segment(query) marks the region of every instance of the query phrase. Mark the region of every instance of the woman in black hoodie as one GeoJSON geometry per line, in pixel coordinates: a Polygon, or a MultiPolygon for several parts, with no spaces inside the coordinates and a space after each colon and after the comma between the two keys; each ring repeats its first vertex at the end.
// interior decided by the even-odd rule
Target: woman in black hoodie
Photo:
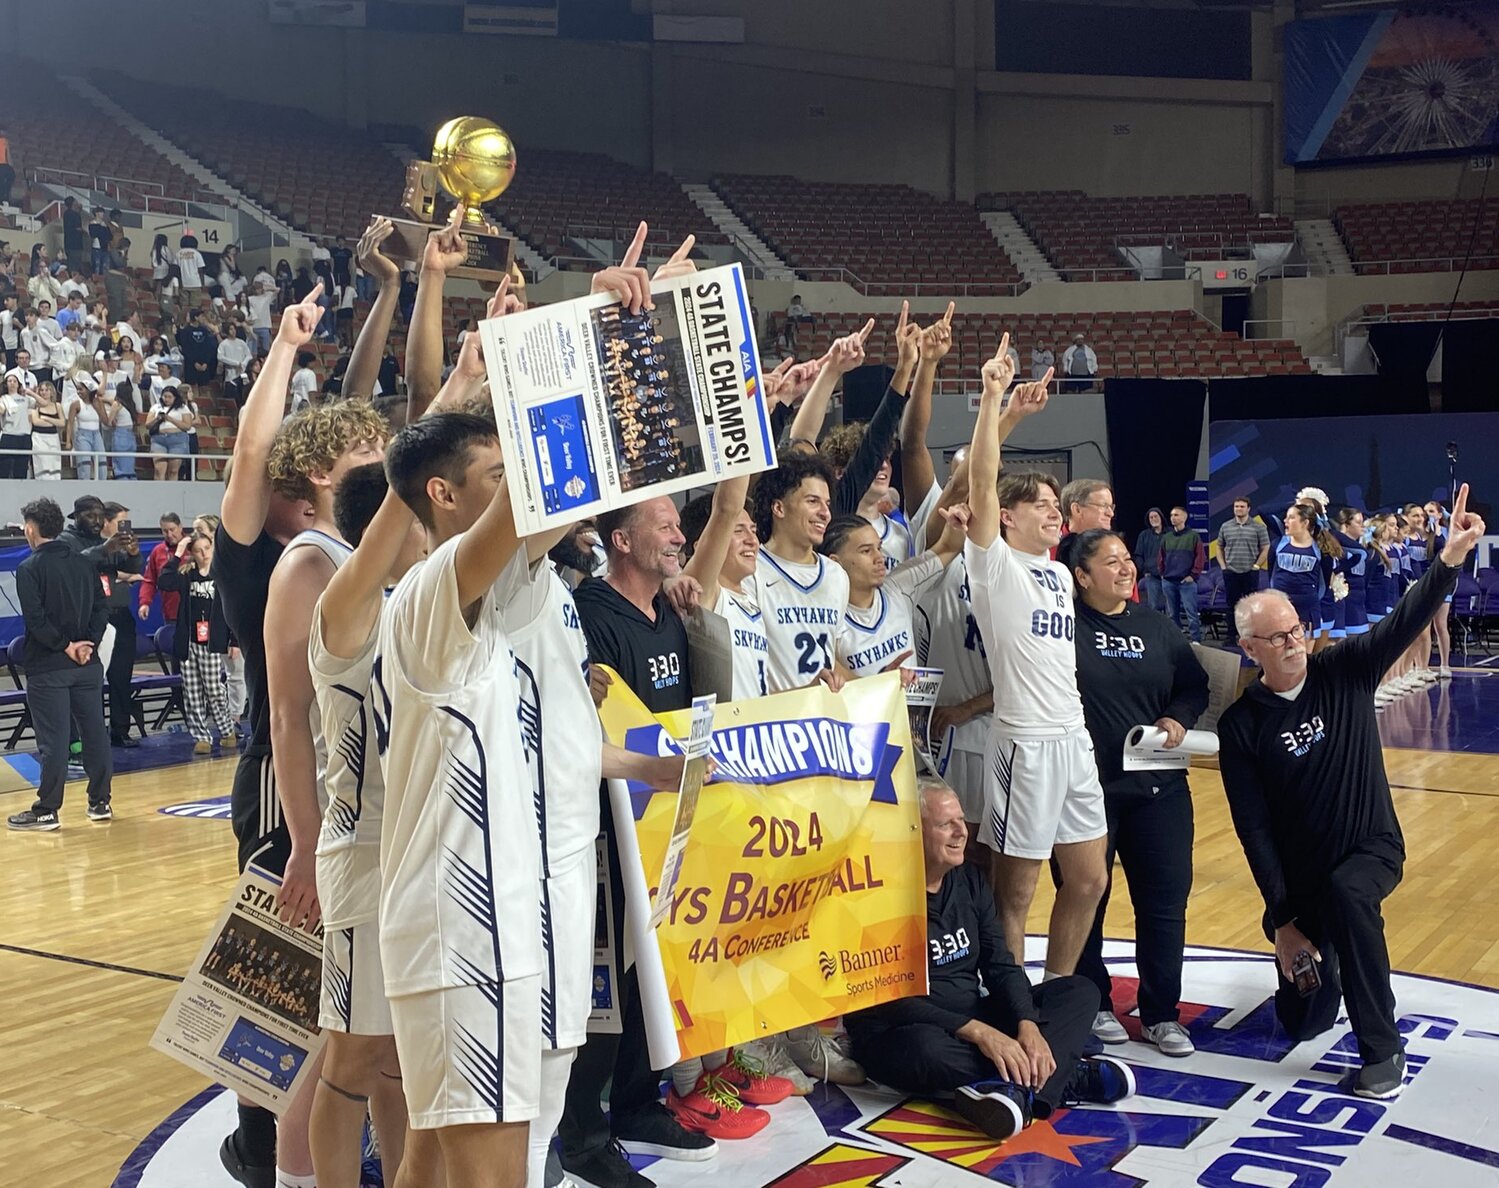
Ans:
{"type": "Polygon", "coordinates": [[[212,574],[213,538],[195,534],[191,539],[187,553],[175,563],[169,560],[158,577],[158,589],[180,593],[173,649],[181,668],[186,716],[197,754],[210,754],[214,745],[212,727],[216,726],[221,740],[235,738],[235,722],[221,677],[221,660],[233,643],[212,574]]]}
{"type": "MultiPolygon", "coordinates": [[[[1177,746],[1208,705],[1208,679],[1190,646],[1170,619],[1130,600],[1137,574],[1126,541],[1114,531],[1091,530],[1077,537],[1070,558],[1075,587],[1077,682],[1104,792],[1110,869],[1117,851],[1127,875],[1135,922],[1141,1037],[1172,1057],[1191,1055],[1194,1045],[1178,1021],[1187,903],[1192,880],[1193,814],[1186,770],[1123,770],[1124,739],[1136,725],[1154,726],[1167,732],[1167,746],[1177,746]]],[[[1109,894],[1106,890],[1076,970],[1099,985],[1102,1006],[1093,1031],[1106,1042],[1122,1043],[1129,1037],[1113,1013],[1110,976],[1102,958],[1102,927],[1109,894]]]]}

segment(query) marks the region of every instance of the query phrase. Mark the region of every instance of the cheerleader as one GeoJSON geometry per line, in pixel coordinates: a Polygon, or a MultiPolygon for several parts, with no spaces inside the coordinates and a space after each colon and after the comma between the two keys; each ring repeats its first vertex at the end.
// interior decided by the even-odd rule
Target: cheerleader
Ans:
{"type": "MultiPolygon", "coordinates": [[[[1438,677],[1442,680],[1449,680],[1453,677],[1450,662],[1451,645],[1450,616],[1453,595],[1449,595],[1437,612],[1433,622],[1439,659],[1438,677]]],[[[1434,541],[1432,557],[1441,551],[1447,540],[1446,517],[1445,510],[1439,502],[1432,500],[1424,505],[1428,527],[1434,541]]]]}
{"type": "Polygon", "coordinates": [[[1327,496],[1320,488],[1308,487],[1298,493],[1298,503],[1309,505],[1313,513],[1312,533],[1323,558],[1324,582],[1319,602],[1318,615],[1312,620],[1314,641],[1312,653],[1319,652],[1346,637],[1346,602],[1348,582],[1345,566],[1348,560],[1345,550],[1346,538],[1333,529],[1327,513],[1327,496]]]}
{"type": "Polygon", "coordinates": [[[1330,562],[1314,538],[1317,515],[1313,504],[1297,502],[1287,509],[1284,520],[1285,533],[1275,544],[1270,554],[1271,588],[1279,590],[1287,596],[1308,631],[1314,630],[1321,622],[1320,604],[1330,575],[1330,562]]]}
{"type": "Polygon", "coordinates": [[[1338,539],[1345,552],[1343,571],[1347,580],[1348,594],[1343,603],[1344,611],[1343,617],[1347,636],[1354,636],[1367,633],[1370,627],[1367,611],[1368,550],[1364,544],[1365,517],[1363,512],[1354,508],[1343,508],[1337,516],[1338,539]]]}
{"type": "MultiPolygon", "coordinates": [[[[1375,624],[1392,612],[1407,584],[1406,552],[1403,542],[1405,523],[1398,513],[1391,512],[1376,518],[1370,523],[1367,544],[1366,608],[1369,624],[1375,624]]],[[[1379,708],[1423,686],[1425,682],[1411,676],[1408,652],[1395,662],[1376,691],[1375,704],[1379,708]]]]}
{"type": "MultiPolygon", "coordinates": [[[[1429,524],[1425,507],[1420,504],[1412,503],[1405,506],[1404,513],[1406,524],[1404,543],[1406,550],[1410,581],[1414,582],[1426,571],[1432,558],[1440,551],[1441,546],[1429,524]]],[[[1429,665],[1432,645],[1432,630],[1429,626],[1413,644],[1410,653],[1412,672],[1423,683],[1431,683],[1440,679],[1440,671],[1434,672],[1429,665]]]]}

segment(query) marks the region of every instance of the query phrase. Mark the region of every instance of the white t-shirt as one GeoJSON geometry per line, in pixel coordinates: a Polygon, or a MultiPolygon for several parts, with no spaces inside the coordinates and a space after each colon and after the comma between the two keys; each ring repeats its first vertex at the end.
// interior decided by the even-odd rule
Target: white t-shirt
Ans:
{"type": "Polygon", "coordinates": [[[310,405],[313,395],[317,390],[318,385],[315,373],[309,368],[304,367],[297,370],[291,378],[290,385],[291,399],[290,412],[295,413],[310,405]]]}
{"type": "Polygon", "coordinates": [[[499,583],[482,596],[471,628],[459,602],[455,563],[460,536],[446,542],[402,578],[387,603],[381,622],[373,679],[377,733],[382,735],[386,796],[381,842],[381,949],[388,995],[397,995],[539,975],[544,964],[537,880],[541,869],[537,821],[517,715],[519,700],[515,661],[497,609],[504,593],[499,583]]]}
{"type": "Polygon", "coordinates": [[[353,311],[355,307],[356,291],[353,284],[338,286],[337,297],[337,309],[342,310],[353,311]]]}
{"type": "Polygon", "coordinates": [[[184,289],[196,289],[202,287],[202,271],[206,265],[204,258],[196,248],[181,248],[177,254],[177,262],[181,277],[181,284],[184,289]]]}
{"type": "Polygon", "coordinates": [[[0,343],[8,350],[16,350],[19,345],[19,330],[21,323],[21,318],[19,314],[7,309],[0,309],[0,343]]]}
{"type": "Polygon", "coordinates": [[[984,549],[969,539],[964,548],[970,576],[974,617],[981,631],[990,666],[995,699],[994,726],[1010,737],[1057,738],[1084,728],[1084,716],[1076,682],[1075,624],[1072,597],[1073,581],[1065,566],[1047,557],[1017,553],[999,537],[984,549]]]}
{"type": "Polygon", "coordinates": [[[902,653],[910,651],[912,655],[902,662],[903,666],[916,666],[914,628],[915,601],[939,580],[945,568],[936,553],[928,551],[889,573],[883,585],[875,592],[872,606],[866,609],[848,605],[839,637],[838,656],[844,665],[861,677],[880,673],[902,653]]]}
{"type": "Polygon", "coordinates": [[[380,885],[379,847],[385,792],[372,723],[370,687],[378,630],[372,633],[356,656],[347,659],[335,656],[325,648],[321,596],[313,618],[308,657],[327,758],[323,786],[328,798],[317,845],[317,884],[325,928],[350,928],[378,917],[380,885]]]}
{"type": "Polygon", "coordinates": [[[603,734],[589,689],[587,644],[572,597],[546,558],[529,567],[522,547],[510,568],[520,567],[520,574],[504,573],[496,590],[496,613],[514,651],[521,736],[529,772],[540,840],[541,875],[554,878],[585,860],[592,862],[599,825],[603,734]]]}
{"type": "Polygon", "coordinates": [[[26,392],[34,391],[39,384],[33,371],[16,366],[11,368],[5,372],[5,378],[14,375],[18,377],[22,390],[26,392]]]}
{"type": "Polygon", "coordinates": [[[65,335],[50,344],[49,357],[49,364],[55,375],[64,373],[70,369],[83,352],[83,347],[81,342],[65,335]]]}
{"type": "Polygon", "coordinates": [[[752,575],[743,582],[744,592],[736,593],[719,586],[716,602],[706,608],[725,619],[729,628],[732,668],[732,699],[737,700],[760,696],[769,692],[767,671],[769,650],[762,614],[758,607],[756,576],[752,575]]]}
{"type": "Polygon", "coordinates": [[[185,432],[181,422],[190,410],[189,405],[181,404],[168,411],[159,403],[154,403],[148,414],[148,418],[153,417],[161,417],[155,431],[158,436],[167,436],[185,432]]]}
{"type": "Polygon", "coordinates": [[[272,309],[275,296],[275,288],[271,288],[259,294],[251,293],[245,298],[251,322],[252,328],[268,329],[272,326],[272,309]]]}
{"type": "Polygon", "coordinates": [[[757,564],[757,595],[768,646],[768,686],[771,693],[804,687],[816,679],[819,672],[832,666],[848,600],[848,575],[835,563],[819,555],[811,564],[794,563],[774,556],[767,548],[761,548],[757,564]]]}
{"type": "MultiPolygon", "coordinates": [[[[967,701],[992,690],[992,680],[983,639],[972,612],[969,575],[965,558],[960,554],[945,572],[941,580],[918,601],[914,622],[917,664],[944,670],[938,697],[938,705],[951,705],[967,701]]],[[[982,754],[993,717],[987,712],[955,728],[954,749],[982,754]]]]}
{"type": "Polygon", "coordinates": [[[23,393],[15,394],[0,394],[0,432],[9,435],[26,436],[31,434],[30,412],[36,403],[33,398],[23,393]]]}

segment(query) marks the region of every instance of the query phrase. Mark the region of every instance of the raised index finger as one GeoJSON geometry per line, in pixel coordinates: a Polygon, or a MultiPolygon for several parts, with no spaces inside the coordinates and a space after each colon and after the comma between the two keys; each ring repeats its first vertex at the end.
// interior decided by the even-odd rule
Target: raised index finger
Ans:
{"type": "Polygon", "coordinates": [[[1466,506],[1470,486],[1464,482],[1459,488],[1454,504],[1452,515],[1452,522],[1456,525],[1461,517],[1466,516],[1466,506]]]}
{"type": "Polygon", "coordinates": [[[950,327],[955,313],[955,302],[950,301],[942,321],[944,325],[950,327]]]}
{"type": "Polygon", "coordinates": [[[309,293],[307,297],[302,304],[307,305],[315,305],[318,299],[322,294],[324,289],[323,282],[319,281],[309,293]]]}
{"type": "Polygon", "coordinates": [[[859,345],[862,346],[868,339],[875,325],[875,318],[870,318],[857,334],[859,345]]]}
{"type": "Polygon", "coordinates": [[[641,221],[638,226],[635,234],[621,261],[621,267],[631,268],[636,266],[642,253],[648,231],[647,222],[641,221]]]}
{"type": "Polygon", "coordinates": [[[695,245],[695,234],[689,234],[680,246],[667,261],[668,265],[680,263],[686,260],[695,245]]]}

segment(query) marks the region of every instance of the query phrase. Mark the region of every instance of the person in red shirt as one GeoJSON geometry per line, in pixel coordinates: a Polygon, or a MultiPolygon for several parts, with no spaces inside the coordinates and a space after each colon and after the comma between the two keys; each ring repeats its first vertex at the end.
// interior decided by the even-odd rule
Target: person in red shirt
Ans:
{"type": "MultiPolygon", "coordinates": [[[[158,593],[158,578],[163,568],[175,557],[179,562],[187,549],[181,517],[176,512],[166,512],[159,521],[163,539],[149,554],[138,592],[138,618],[144,622],[149,616],[152,603],[158,593]]],[[[163,619],[167,623],[176,623],[180,594],[162,589],[160,593],[163,619]]]]}

